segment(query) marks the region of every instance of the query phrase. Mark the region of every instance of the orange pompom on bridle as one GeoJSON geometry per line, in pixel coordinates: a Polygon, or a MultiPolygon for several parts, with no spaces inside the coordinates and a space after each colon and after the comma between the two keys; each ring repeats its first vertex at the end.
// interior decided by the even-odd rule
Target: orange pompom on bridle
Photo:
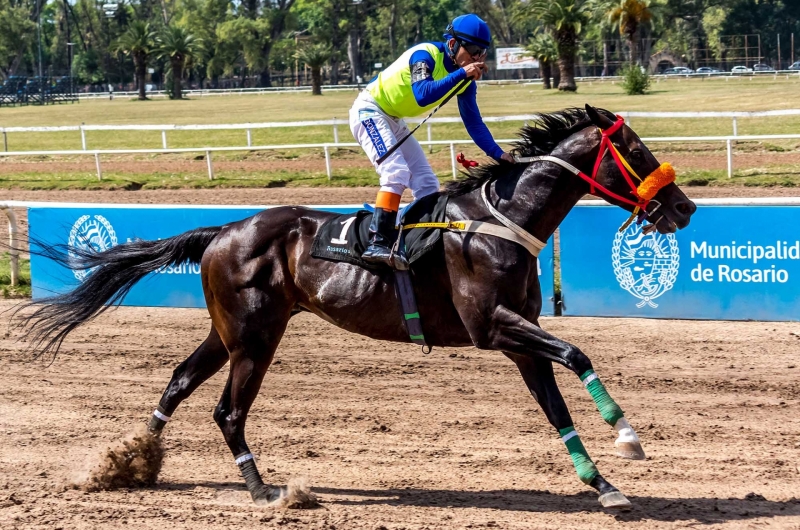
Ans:
{"type": "Polygon", "coordinates": [[[675,182],[675,171],[670,163],[665,162],[644,179],[644,180],[637,188],[637,193],[639,197],[648,201],[654,198],[660,189],[669,184],[675,182]]]}

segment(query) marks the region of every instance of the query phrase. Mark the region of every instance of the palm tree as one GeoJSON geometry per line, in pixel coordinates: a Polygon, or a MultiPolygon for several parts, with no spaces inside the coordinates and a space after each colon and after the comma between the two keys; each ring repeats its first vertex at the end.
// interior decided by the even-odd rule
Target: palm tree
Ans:
{"type": "Polygon", "coordinates": [[[552,64],[558,60],[558,54],[555,43],[551,35],[546,33],[539,33],[530,40],[525,50],[539,61],[541,75],[543,79],[543,89],[551,89],[552,64]]]}
{"type": "Polygon", "coordinates": [[[638,61],[638,52],[637,48],[639,28],[648,24],[652,21],[655,15],[655,9],[650,0],[619,0],[607,6],[605,14],[607,20],[611,25],[619,27],[620,35],[624,35],[628,42],[630,50],[630,65],[635,65],[638,61]]]}
{"type": "Polygon", "coordinates": [[[528,5],[528,12],[542,22],[551,32],[555,40],[558,52],[558,66],[561,78],[557,88],[562,91],[576,91],[575,76],[575,57],[577,50],[577,39],[589,15],[589,7],[586,0],[532,0],[528,5]]]}
{"type": "Polygon", "coordinates": [[[332,49],[326,44],[319,43],[304,46],[296,51],[296,58],[301,61],[311,69],[312,85],[312,95],[321,95],[321,69],[330,59],[332,55],[332,49]]]}
{"type": "Polygon", "coordinates": [[[155,49],[156,43],[156,35],[149,23],[141,21],[134,21],[128,28],[119,38],[116,43],[116,49],[121,52],[131,55],[134,63],[135,71],[135,75],[139,92],[138,99],[143,100],[147,99],[145,91],[145,79],[148,60],[155,49]]]}
{"type": "Polygon", "coordinates": [[[196,55],[201,51],[200,42],[194,35],[184,28],[176,25],[170,25],[165,27],[158,37],[158,52],[160,57],[169,60],[172,72],[172,99],[182,99],[181,81],[184,67],[188,59],[196,55]]]}

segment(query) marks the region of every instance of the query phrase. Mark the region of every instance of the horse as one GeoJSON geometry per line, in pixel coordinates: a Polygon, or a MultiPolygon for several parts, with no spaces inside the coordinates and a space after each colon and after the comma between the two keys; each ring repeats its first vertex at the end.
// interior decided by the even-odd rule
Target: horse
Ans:
{"type": "MultiPolygon", "coordinates": [[[[39,250],[69,267],[94,270],[83,283],[72,291],[30,304],[32,310],[22,313],[20,325],[36,354],[56,353],[69,332],[118,302],[145,275],[166,266],[188,262],[201,265],[202,286],[212,324],[208,337],[176,368],[149,422],[149,431],[159,438],[181,402],[229,361],[228,381],[213,414],[255,504],[271,503],[285,495],[285,488],[264,484],[245,438],[246,419],[290,319],[300,312],[310,312],[343,329],[381,341],[409,342],[391,268],[373,269],[311,257],[309,252],[316,233],[334,214],[294,206],[272,208],[241,221],[222,226],[200,228],[160,241],[132,241],[101,252],[87,251],[69,256],[50,247],[39,250]]],[[[602,476],[581,442],[554,376],[554,364],[561,365],[579,377],[594,400],[603,419],[619,433],[615,443],[619,457],[644,459],[641,443],[620,408],[606,390],[587,355],[576,346],[545,332],[538,323],[542,302],[535,254],[519,243],[490,235],[444,231],[439,245],[412,266],[411,272],[426,340],[431,346],[476,348],[499,351],[515,363],[527,387],[567,447],[580,481],[596,490],[603,508],[629,508],[629,500],[602,476]]],[[[669,234],[687,226],[696,207],[673,182],[662,183],[644,197],[643,186],[651,181],[637,176],[658,174],[660,164],[631,128],[608,111],[588,106],[538,116],[534,124],[523,127],[513,151],[518,163],[490,163],[447,185],[447,219],[509,224],[540,241],[547,241],[578,200],[590,192],[637,215],[647,229],[669,234]],[[637,186],[632,176],[645,181],[637,186]]]]}

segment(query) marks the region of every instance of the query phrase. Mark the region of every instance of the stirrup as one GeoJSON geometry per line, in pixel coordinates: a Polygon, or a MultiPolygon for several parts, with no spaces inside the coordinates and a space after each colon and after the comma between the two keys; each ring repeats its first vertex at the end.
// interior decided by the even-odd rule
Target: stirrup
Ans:
{"type": "Polygon", "coordinates": [[[382,264],[396,270],[408,270],[409,265],[407,259],[404,254],[397,252],[393,249],[379,245],[370,245],[361,257],[365,262],[375,264],[382,264]],[[371,255],[366,254],[372,250],[375,254],[371,255]]]}
{"type": "Polygon", "coordinates": [[[391,265],[395,270],[406,271],[409,269],[410,265],[407,257],[400,247],[401,241],[404,241],[402,230],[402,227],[398,234],[397,238],[390,251],[390,257],[391,265]]]}
{"type": "Polygon", "coordinates": [[[391,265],[393,269],[401,271],[408,271],[410,266],[407,258],[404,254],[400,253],[396,253],[392,252],[390,260],[391,260],[391,265]]]}

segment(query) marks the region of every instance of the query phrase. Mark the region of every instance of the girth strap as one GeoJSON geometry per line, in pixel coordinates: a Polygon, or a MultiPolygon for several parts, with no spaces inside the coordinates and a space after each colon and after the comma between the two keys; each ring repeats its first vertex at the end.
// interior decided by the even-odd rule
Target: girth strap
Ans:
{"type": "Polygon", "coordinates": [[[491,223],[473,220],[442,222],[415,223],[402,225],[403,230],[418,228],[436,228],[465,233],[480,233],[495,236],[519,244],[528,250],[533,256],[538,257],[540,252],[546,245],[496,210],[489,202],[485,192],[489,181],[482,187],[481,194],[483,199],[491,214],[505,226],[501,226],[491,223]]]}

